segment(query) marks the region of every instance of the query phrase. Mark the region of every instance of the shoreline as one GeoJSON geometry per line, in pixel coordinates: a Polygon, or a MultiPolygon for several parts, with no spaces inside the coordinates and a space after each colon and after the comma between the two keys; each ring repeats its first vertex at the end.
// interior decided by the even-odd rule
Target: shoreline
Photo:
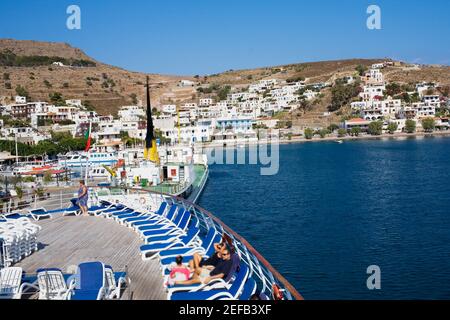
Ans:
{"type": "Polygon", "coordinates": [[[450,131],[437,132],[429,133],[422,132],[412,133],[398,133],[392,134],[386,133],[376,136],[372,135],[348,136],[343,137],[331,136],[323,138],[317,137],[313,137],[312,139],[298,138],[292,138],[291,140],[283,139],[268,141],[266,140],[250,141],[235,140],[227,142],[228,141],[214,142],[202,143],[198,145],[204,148],[220,147],[235,148],[240,146],[261,145],[270,144],[276,142],[281,145],[289,144],[304,143],[328,142],[345,141],[371,140],[390,139],[414,138],[437,137],[450,137],[450,131]]]}

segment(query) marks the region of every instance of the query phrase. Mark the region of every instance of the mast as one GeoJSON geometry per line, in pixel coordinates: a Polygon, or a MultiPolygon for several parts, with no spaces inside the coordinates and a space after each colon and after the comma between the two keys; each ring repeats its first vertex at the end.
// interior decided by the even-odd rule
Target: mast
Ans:
{"type": "Polygon", "coordinates": [[[16,165],[19,161],[18,148],[17,136],[17,132],[15,132],[15,145],[16,161],[16,165]]]}
{"type": "Polygon", "coordinates": [[[182,144],[181,143],[181,139],[180,122],[180,113],[178,105],[177,106],[177,122],[178,138],[178,145],[182,144]]]}
{"type": "MultiPolygon", "coordinates": [[[[91,151],[90,145],[88,151],[87,149],[86,162],[86,166],[85,179],[84,179],[86,184],[87,184],[88,178],[89,165],[89,161],[90,149],[91,151]]],[[[92,120],[90,120],[89,123],[89,136],[90,138],[92,127],[92,120]]]]}

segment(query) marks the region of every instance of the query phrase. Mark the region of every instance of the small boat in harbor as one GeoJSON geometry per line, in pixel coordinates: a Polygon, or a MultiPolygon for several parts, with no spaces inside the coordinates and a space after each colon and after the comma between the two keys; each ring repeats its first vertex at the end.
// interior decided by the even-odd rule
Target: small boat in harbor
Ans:
{"type": "Polygon", "coordinates": [[[69,168],[79,168],[95,165],[114,165],[117,161],[117,155],[112,152],[77,152],[73,153],[70,153],[63,155],[58,156],[58,165],[69,168]]]}

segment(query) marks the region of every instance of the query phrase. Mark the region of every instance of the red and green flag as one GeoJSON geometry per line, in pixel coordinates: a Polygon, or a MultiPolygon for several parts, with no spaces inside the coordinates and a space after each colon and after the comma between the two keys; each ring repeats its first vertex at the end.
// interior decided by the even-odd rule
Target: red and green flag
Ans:
{"type": "Polygon", "coordinates": [[[85,135],[85,139],[87,140],[85,150],[86,152],[90,150],[91,146],[91,124],[90,122],[89,128],[85,135]]]}

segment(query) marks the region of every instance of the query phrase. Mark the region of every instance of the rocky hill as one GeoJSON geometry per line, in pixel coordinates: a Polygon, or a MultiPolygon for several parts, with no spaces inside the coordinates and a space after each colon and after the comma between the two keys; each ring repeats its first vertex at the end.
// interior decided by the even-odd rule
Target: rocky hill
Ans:
{"type": "MultiPolygon", "coordinates": [[[[144,96],[144,85],[147,74],[128,71],[96,61],[80,50],[64,43],[51,43],[45,42],[6,40],[0,39],[0,95],[9,98],[16,95],[16,86],[23,86],[33,100],[48,100],[50,93],[59,92],[67,99],[79,99],[91,105],[101,114],[115,114],[120,106],[134,103],[138,100],[142,100],[144,96]],[[60,66],[52,64],[61,61],[67,61],[71,62],[86,61],[88,66],[72,66],[68,65],[60,66]],[[6,59],[5,54],[13,58],[6,59]],[[16,61],[10,63],[10,59],[16,61]]],[[[161,97],[177,89],[177,84],[181,77],[149,74],[152,88],[152,101],[156,106],[160,104],[161,97]]]]}

